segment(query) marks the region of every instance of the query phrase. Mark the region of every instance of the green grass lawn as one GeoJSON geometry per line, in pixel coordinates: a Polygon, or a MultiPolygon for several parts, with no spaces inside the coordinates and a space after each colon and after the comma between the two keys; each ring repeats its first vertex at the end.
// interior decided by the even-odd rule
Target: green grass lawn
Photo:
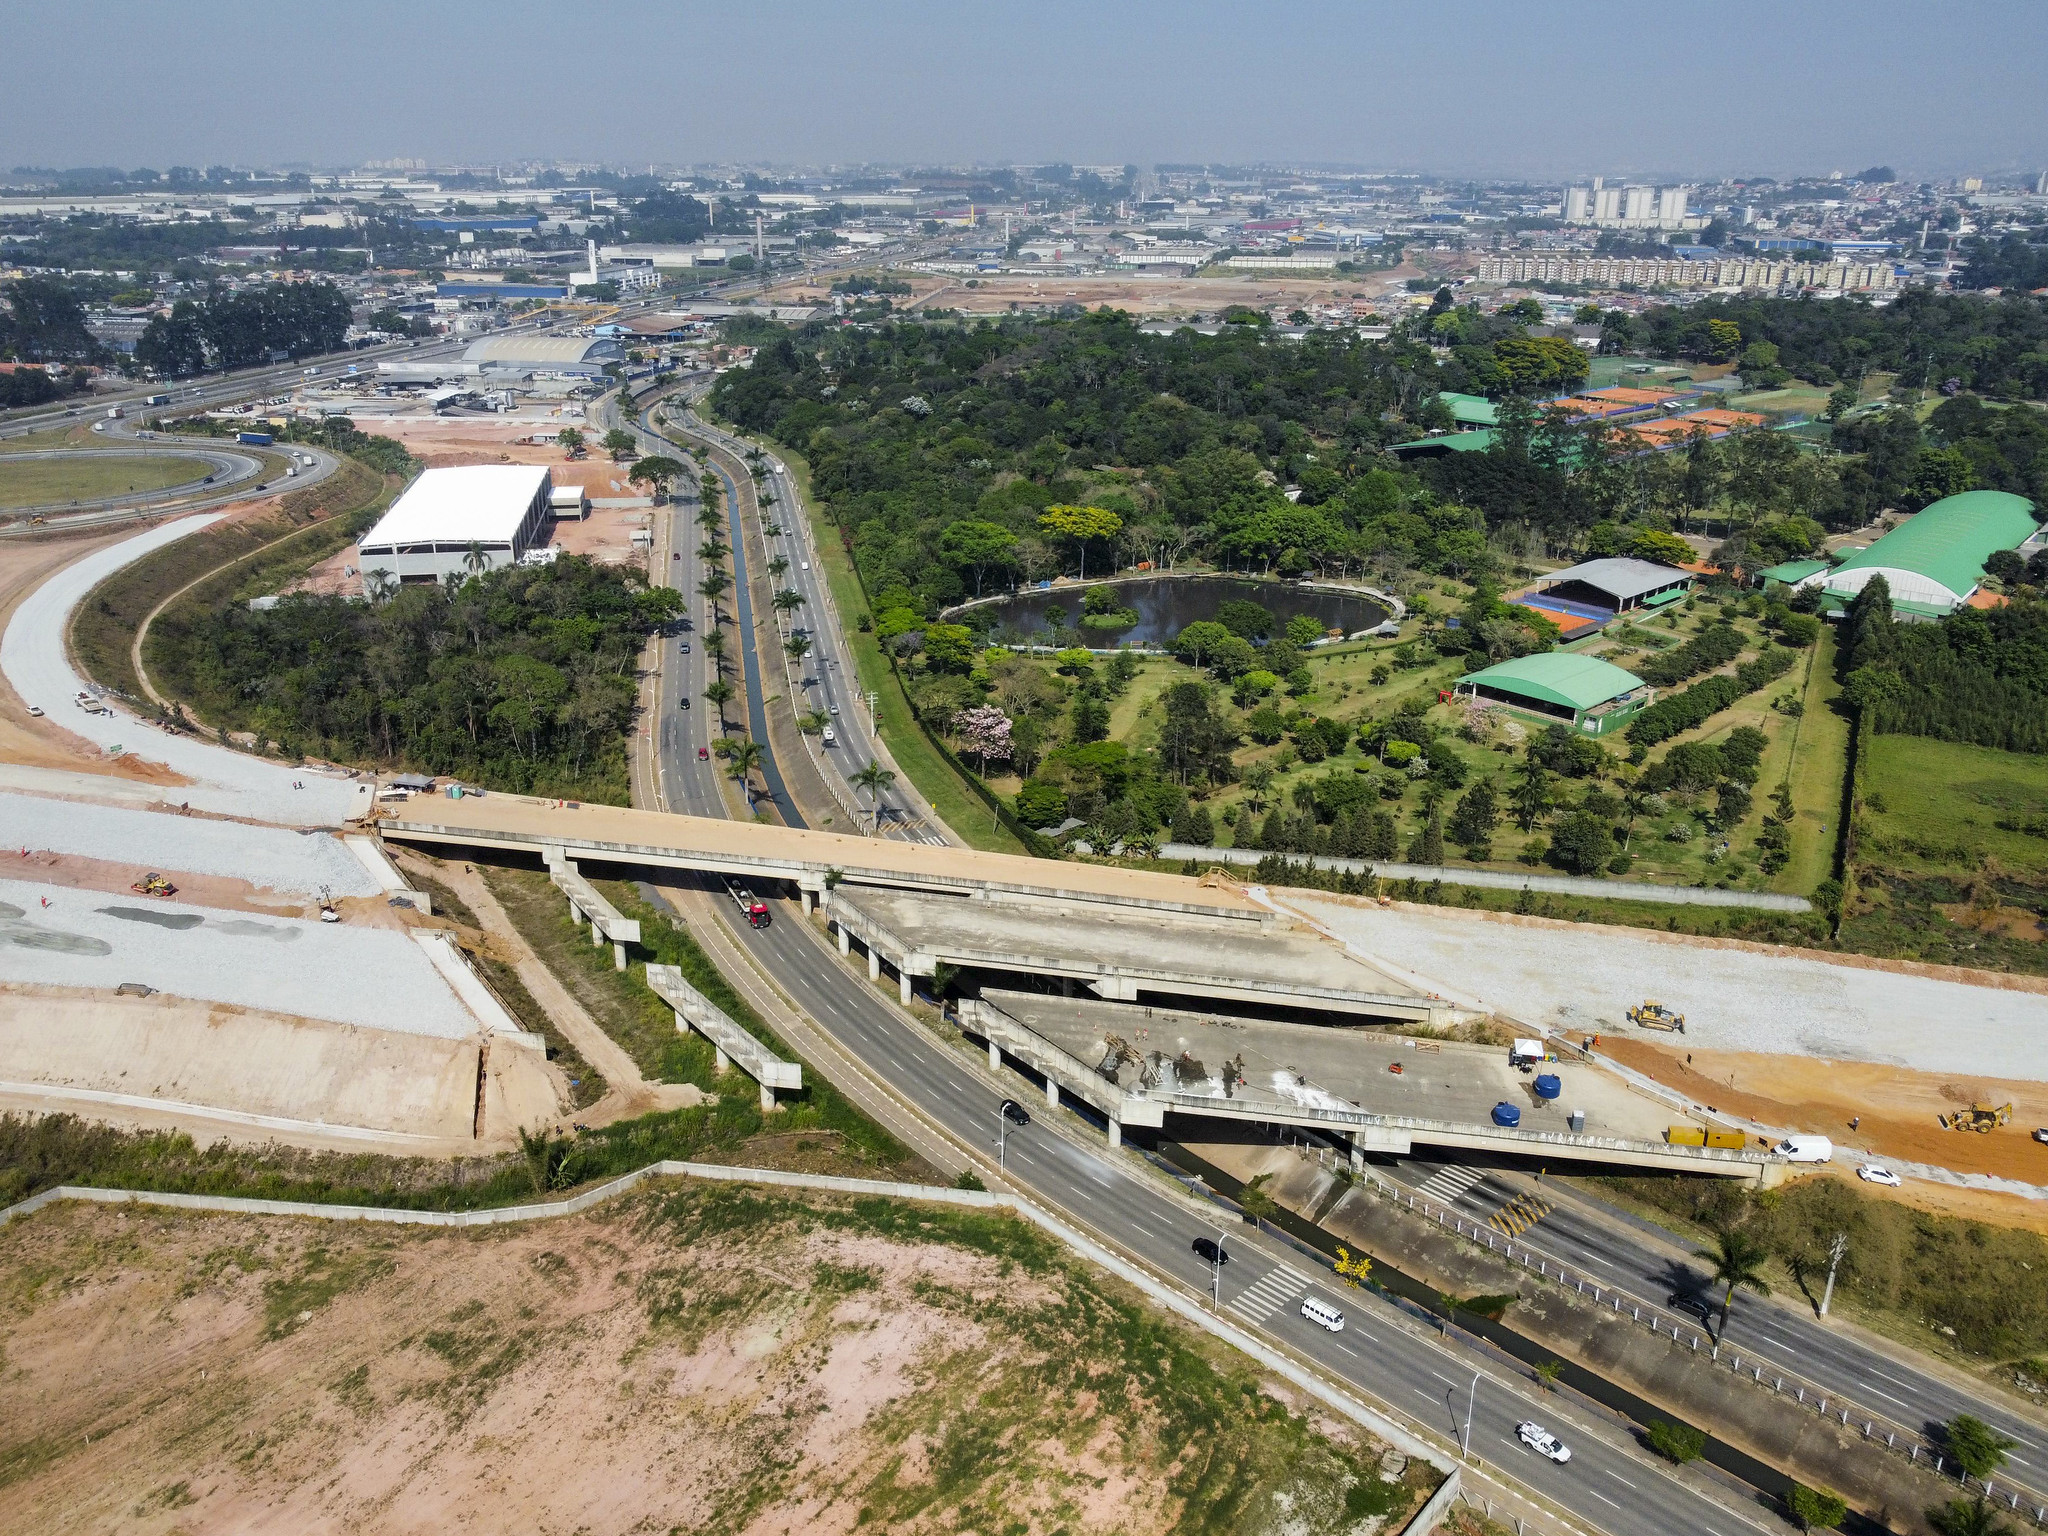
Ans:
{"type": "Polygon", "coordinates": [[[1769,414],[1800,413],[1816,417],[1826,409],[1830,389],[1795,381],[1786,387],[1738,395],[1729,402],[1733,409],[1769,414]]]}
{"type": "Polygon", "coordinates": [[[2048,758],[1917,737],[1886,735],[1872,739],[1864,798],[1868,827],[1863,844],[1864,858],[1909,873],[1939,873],[1969,878],[1988,857],[2013,874],[2032,879],[2048,878],[2048,837],[1999,827],[2000,820],[2033,825],[2048,834],[2048,758]]]}
{"type": "Polygon", "coordinates": [[[27,459],[0,461],[0,509],[93,500],[133,492],[156,491],[202,479],[208,471],[200,460],[138,452],[85,459],[27,459]]]}
{"type": "Polygon", "coordinates": [[[1826,629],[1807,662],[1802,700],[1803,712],[1783,738],[1786,743],[1782,767],[1775,760],[1776,740],[1759,787],[1767,791],[1789,778],[1795,812],[1789,863],[1771,883],[1779,891],[1807,893],[1831,874],[1838,835],[1849,738],[1849,720],[1833,705],[1841,690],[1835,675],[1835,634],[1826,629]]]}
{"type": "Polygon", "coordinates": [[[785,445],[761,439],[791,469],[812,521],[818,555],[846,633],[862,691],[877,695],[877,729],[898,765],[950,829],[974,847],[989,851],[1020,854],[1027,851],[991,814],[988,808],[930,743],[913,716],[908,699],[873,635],[858,629],[858,617],[868,611],[868,604],[836,526],[825,519],[812,486],[808,461],[785,445]]]}

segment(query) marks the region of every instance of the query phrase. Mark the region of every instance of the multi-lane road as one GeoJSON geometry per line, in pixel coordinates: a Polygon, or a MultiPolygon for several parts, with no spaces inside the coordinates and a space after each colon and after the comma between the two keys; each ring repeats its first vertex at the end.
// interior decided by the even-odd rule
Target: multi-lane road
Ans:
{"type": "MultiPolygon", "coordinates": [[[[1335,1289],[1312,1263],[1227,1225],[1069,1120],[1062,1135],[1043,1123],[1009,1131],[1002,1153],[1007,1176],[1035,1197],[1170,1279],[1202,1292],[1209,1288],[1213,1270],[1192,1248],[1196,1238],[1226,1236],[1219,1301],[1233,1321],[1262,1333],[1368,1399],[1383,1402],[1455,1453],[1470,1420],[1469,1457],[1474,1468],[1529,1490],[1573,1522],[1617,1536],[1642,1531],[1732,1536],[1771,1528],[1775,1522],[1738,1491],[1700,1472],[1678,1474],[1647,1457],[1615,1424],[1572,1406],[1458,1344],[1447,1342],[1392,1304],[1366,1293],[1335,1289]],[[1519,1442],[1515,1430],[1526,1419],[1542,1423],[1572,1446],[1571,1462],[1556,1466],[1519,1442]],[[1302,1318],[1300,1304],[1310,1294],[1335,1303],[1347,1313],[1347,1328],[1334,1335],[1302,1318]]],[[[999,1104],[1010,1095],[1033,1106],[1043,1101],[1020,1076],[995,1076],[924,1030],[858,977],[793,907],[783,904],[777,922],[759,931],[733,919],[733,936],[800,1010],[931,1124],[988,1153],[998,1146],[999,1104]]],[[[652,724],[653,759],[640,783],[662,809],[728,815],[720,764],[696,754],[711,739],[707,722],[669,705],[652,724]]],[[[694,502],[682,502],[672,513],[670,574],[686,592],[696,585],[694,502]]],[[[662,669],[699,693],[706,677],[701,647],[684,654],[674,639],[663,641],[662,669]]],[[[795,487],[776,486],[785,528],[796,522],[795,487]]],[[[746,446],[702,423],[691,429],[741,453],[746,446]]],[[[836,639],[826,623],[817,635],[822,651],[836,639]]]]}
{"type": "MultiPolygon", "coordinates": [[[[1840,1320],[1825,1323],[1791,1297],[1760,1298],[1744,1293],[1735,1302],[1722,1342],[1747,1357],[1801,1379],[1808,1386],[1923,1436],[1960,1413],[1975,1414],[2014,1440],[2010,1481],[2038,1491],[2048,1487],[2048,1437],[2039,1425],[2003,1409],[1981,1389],[1873,1343],[1840,1320]]],[[[1515,1246],[1588,1275],[1604,1276],[1610,1286],[1677,1320],[1667,1301],[1679,1294],[1710,1298],[1709,1267],[1664,1233],[1597,1198],[1551,1181],[1542,1187],[1548,1211],[1532,1226],[1518,1224],[1515,1246]]],[[[1441,1205],[1486,1220],[1531,1190],[1527,1181],[1476,1166],[1407,1158],[1390,1170],[1397,1180],[1441,1205]]]]}

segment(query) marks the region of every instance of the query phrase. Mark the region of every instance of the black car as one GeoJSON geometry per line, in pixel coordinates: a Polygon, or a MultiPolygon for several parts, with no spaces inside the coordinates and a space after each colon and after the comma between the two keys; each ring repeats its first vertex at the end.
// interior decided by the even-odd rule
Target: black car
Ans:
{"type": "Polygon", "coordinates": [[[1704,1323],[1710,1321],[1714,1309],[1710,1303],[1695,1294],[1684,1292],[1678,1292],[1668,1296],[1666,1305],[1673,1310],[1691,1315],[1704,1323]]]}
{"type": "Polygon", "coordinates": [[[1199,1237],[1193,1240],[1192,1247],[1193,1252],[1206,1263],[1217,1264],[1227,1263],[1230,1259],[1227,1251],[1216,1240],[1209,1237],[1199,1237]]]}
{"type": "Polygon", "coordinates": [[[1002,1116],[1014,1125],[1023,1126],[1030,1124],[1030,1117],[1023,1107],[1013,1100],[1005,1099],[1000,1106],[1002,1116]]]}

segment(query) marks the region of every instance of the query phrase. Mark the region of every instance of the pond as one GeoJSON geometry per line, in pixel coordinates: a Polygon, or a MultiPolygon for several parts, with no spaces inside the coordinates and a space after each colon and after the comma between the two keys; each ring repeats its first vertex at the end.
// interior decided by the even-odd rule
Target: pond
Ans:
{"type": "Polygon", "coordinates": [[[1254,602],[1272,616],[1276,634],[1298,615],[1312,615],[1326,630],[1336,628],[1349,635],[1375,627],[1390,615],[1387,607],[1363,595],[1300,585],[1221,576],[1159,577],[1027,592],[949,613],[948,620],[989,627],[990,640],[1000,643],[1045,643],[1049,610],[1060,610],[1059,628],[1070,637],[1077,630],[1082,644],[1095,649],[1111,649],[1121,644],[1165,646],[1189,623],[1214,619],[1221,605],[1234,601],[1254,602]],[[1104,593],[1128,622],[1112,627],[1082,623],[1087,593],[1104,593]]]}

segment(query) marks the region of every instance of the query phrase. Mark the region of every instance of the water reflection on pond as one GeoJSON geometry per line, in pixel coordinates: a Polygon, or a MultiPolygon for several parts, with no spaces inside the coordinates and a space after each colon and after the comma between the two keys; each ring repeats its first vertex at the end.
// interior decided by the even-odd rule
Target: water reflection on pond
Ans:
{"type": "Polygon", "coordinates": [[[1113,584],[1031,591],[951,615],[957,621],[992,625],[989,638],[997,643],[1046,643],[1049,612],[1058,610],[1054,623],[1063,632],[1078,628],[1082,643],[1092,648],[1111,648],[1124,643],[1166,646],[1186,624],[1213,619],[1221,605],[1234,601],[1254,602],[1272,616],[1275,633],[1283,633],[1290,619],[1308,614],[1324,627],[1349,634],[1374,627],[1389,616],[1388,608],[1363,595],[1286,583],[1251,581],[1240,577],[1148,578],[1113,584]],[[1087,592],[1107,592],[1129,622],[1113,628],[1082,623],[1087,592]]]}

